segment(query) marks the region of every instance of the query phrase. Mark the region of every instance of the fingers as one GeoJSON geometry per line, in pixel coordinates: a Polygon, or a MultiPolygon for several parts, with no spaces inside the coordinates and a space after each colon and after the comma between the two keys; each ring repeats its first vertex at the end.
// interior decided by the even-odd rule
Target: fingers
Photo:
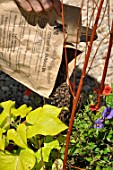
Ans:
{"type": "Polygon", "coordinates": [[[28,12],[32,11],[32,7],[31,6],[27,0],[16,0],[16,1],[24,10],[28,12]]]}
{"type": "Polygon", "coordinates": [[[47,11],[52,8],[53,5],[55,9],[60,10],[60,0],[16,0],[17,3],[26,11],[31,12],[33,10],[37,13],[39,13],[43,11],[43,10],[47,11]]]}
{"type": "Polygon", "coordinates": [[[41,4],[44,10],[47,11],[52,8],[53,4],[51,0],[39,0],[39,1],[41,4]]]}
{"type": "Polygon", "coordinates": [[[43,11],[43,7],[42,6],[38,0],[28,0],[28,1],[32,8],[36,13],[39,13],[43,11]]]}

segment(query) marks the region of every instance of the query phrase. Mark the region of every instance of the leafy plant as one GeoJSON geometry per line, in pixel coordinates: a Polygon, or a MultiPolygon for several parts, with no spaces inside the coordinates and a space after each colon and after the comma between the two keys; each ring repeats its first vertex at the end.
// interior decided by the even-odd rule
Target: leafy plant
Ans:
{"type": "MultiPolygon", "coordinates": [[[[34,110],[33,111],[31,107],[27,107],[25,104],[16,109],[15,106],[15,102],[11,101],[5,101],[7,102],[0,103],[0,107],[1,106],[3,110],[0,115],[0,169],[5,170],[9,170],[10,166],[10,170],[38,170],[46,168],[46,163],[50,162],[49,161],[49,158],[52,150],[55,149],[59,151],[60,149],[59,141],[58,140],[54,138],[54,136],[67,129],[67,126],[60,121],[58,117],[59,113],[64,109],[67,109],[65,108],[58,108],[54,106],[49,105],[45,105],[34,110]]],[[[50,163],[48,168],[53,169],[55,168],[57,160],[62,166],[62,160],[57,159],[55,160],[54,158],[53,162],[50,163]]]]}
{"type": "MultiPolygon", "coordinates": [[[[90,107],[92,103],[93,96],[90,96],[90,103],[84,106],[84,109],[80,110],[80,111],[81,112],[77,113],[76,118],[74,122],[73,129],[71,137],[69,153],[69,158],[68,163],[82,168],[94,170],[106,169],[107,170],[113,169],[113,92],[111,93],[105,97],[103,96],[104,100],[105,98],[105,102],[104,104],[97,112],[90,107]]],[[[113,90],[113,85],[112,88],[113,90]]]]}

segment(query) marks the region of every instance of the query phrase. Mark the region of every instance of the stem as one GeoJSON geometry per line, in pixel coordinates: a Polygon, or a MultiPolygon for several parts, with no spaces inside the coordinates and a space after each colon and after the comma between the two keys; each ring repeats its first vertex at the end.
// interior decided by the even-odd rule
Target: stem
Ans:
{"type": "Polygon", "coordinates": [[[104,87],[105,77],[106,79],[107,70],[109,62],[111,52],[113,37],[113,20],[112,22],[112,26],[110,34],[109,42],[107,56],[106,57],[105,64],[103,72],[103,76],[102,77],[100,89],[101,89],[101,94],[102,92],[104,87]]]}
{"type": "Polygon", "coordinates": [[[45,170],[43,158],[41,145],[40,136],[41,135],[37,135],[38,142],[38,146],[40,150],[41,161],[42,165],[42,170],[45,170]]]}
{"type": "Polygon", "coordinates": [[[98,22],[99,20],[100,15],[102,7],[104,0],[101,0],[100,3],[97,14],[94,26],[92,32],[91,38],[90,40],[90,44],[89,44],[87,53],[85,57],[85,61],[84,66],[83,68],[81,77],[79,85],[77,91],[76,97],[74,97],[73,102],[73,104],[71,116],[68,130],[67,135],[66,142],[65,153],[64,157],[63,170],[66,170],[66,166],[68,151],[70,139],[70,137],[72,130],[72,126],[74,121],[74,117],[76,110],[77,105],[80,95],[81,89],[83,84],[83,80],[85,76],[86,72],[87,64],[88,66],[88,62],[90,55],[90,51],[91,53],[92,46],[96,31],[98,22]]]}
{"type": "Polygon", "coordinates": [[[66,165],[70,168],[72,168],[78,170],[84,170],[84,169],[74,166],[70,165],[66,165]]]}
{"type": "Polygon", "coordinates": [[[113,19],[112,21],[112,27],[111,28],[109,41],[108,50],[105,62],[103,73],[100,87],[100,94],[99,92],[97,100],[98,102],[98,109],[100,107],[100,103],[102,94],[103,89],[104,91],[104,87],[105,79],[107,74],[107,70],[109,62],[111,52],[113,37],[113,19]]]}

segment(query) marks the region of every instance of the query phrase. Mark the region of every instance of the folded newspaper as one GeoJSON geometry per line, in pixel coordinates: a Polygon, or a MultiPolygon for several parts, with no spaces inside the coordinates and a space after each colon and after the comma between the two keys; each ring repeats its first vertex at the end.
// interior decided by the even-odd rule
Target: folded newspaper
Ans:
{"type": "MultiPolygon", "coordinates": [[[[17,6],[14,0],[0,0],[0,69],[18,81],[26,86],[40,95],[45,97],[49,97],[54,87],[57,76],[62,59],[63,46],[64,42],[64,37],[62,31],[62,27],[61,16],[53,9],[50,11],[42,13],[38,15],[34,13],[27,13],[17,6]]],[[[80,8],[68,5],[64,5],[65,26],[66,34],[66,42],[72,43],[76,41],[76,37],[78,25],[78,19],[80,15],[80,8]]]]}

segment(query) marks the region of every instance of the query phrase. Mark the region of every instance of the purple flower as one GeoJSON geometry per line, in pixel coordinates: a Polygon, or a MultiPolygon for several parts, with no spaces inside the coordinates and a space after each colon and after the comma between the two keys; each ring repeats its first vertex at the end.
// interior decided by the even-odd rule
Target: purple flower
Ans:
{"type": "Polygon", "coordinates": [[[102,117],[108,119],[112,119],[113,117],[113,109],[111,108],[105,108],[104,112],[102,113],[102,117]]]}
{"type": "Polygon", "coordinates": [[[98,128],[97,129],[105,127],[104,126],[104,120],[99,118],[95,121],[95,123],[94,128],[98,128]]]}

